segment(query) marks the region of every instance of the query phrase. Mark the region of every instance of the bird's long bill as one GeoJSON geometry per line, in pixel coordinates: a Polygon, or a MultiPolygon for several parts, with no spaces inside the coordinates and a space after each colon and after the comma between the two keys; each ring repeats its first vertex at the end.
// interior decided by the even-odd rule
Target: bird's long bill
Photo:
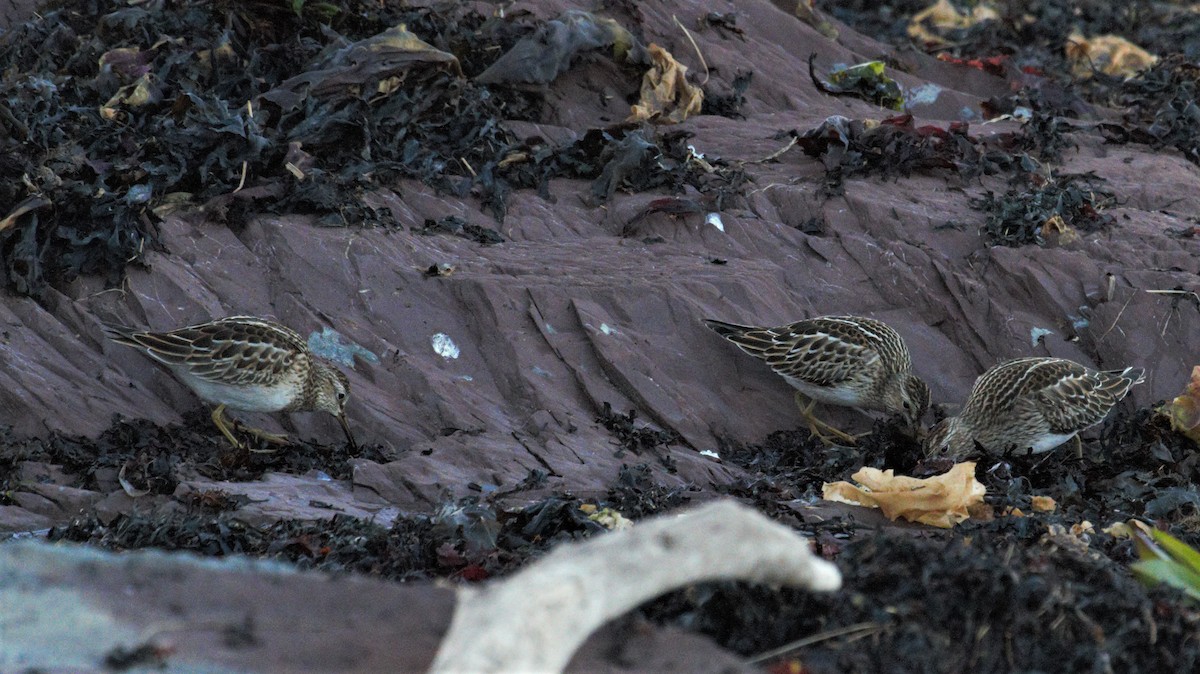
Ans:
{"type": "Polygon", "coordinates": [[[357,444],[353,436],[345,414],[337,414],[337,418],[345,433],[351,450],[356,452],[358,448],[357,444]]]}

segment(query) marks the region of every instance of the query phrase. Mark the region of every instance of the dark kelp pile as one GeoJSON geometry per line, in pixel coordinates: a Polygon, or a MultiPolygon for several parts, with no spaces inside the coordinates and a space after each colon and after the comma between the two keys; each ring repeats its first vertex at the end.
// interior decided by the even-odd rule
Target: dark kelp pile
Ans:
{"type": "Polygon", "coordinates": [[[1114,97],[1114,103],[1126,110],[1124,124],[1102,124],[1101,130],[1109,141],[1114,143],[1137,142],[1156,148],[1170,147],[1179,150],[1191,163],[1200,164],[1200,133],[1197,129],[1197,111],[1200,107],[1200,64],[1173,53],[1139,75],[1123,83],[1114,97]]]}
{"type": "Polygon", "coordinates": [[[1023,121],[1021,130],[981,154],[961,123],[939,131],[928,127],[885,129],[884,124],[863,130],[852,127],[834,135],[826,124],[802,135],[805,151],[827,163],[827,193],[840,194],[845,177],[877,174],[886,177],[949,169],[964,178],[1008,173],[1012,188],[1004,195],[990,194],[972,203],[985,212],[984,234],[990,242],[1005,245],[1046,244],[1048,231],[1085,232],[1114,224],[1111,218],[1099,212],[1108,198],[1094,183],[1065,183],[1047,167],[1041,180],[1028,181],[1034,163],[1057,163],[1072,144],[1073,120],[1086,120],[1085,128],[1096,128],[1111,143],[1140,143],[1155,148],[1173,147],[1194,163],[1200,163],[1200,125],[1194,123],[1200,89],[1200,24],[1186,19],[1187,10],[1169,2],[1109,3],[1023,0],[988,3],[986,13],[976,13],[976,3],[947,3],[959,19],[935,21],[927,11],[930,2],[900,0],[881,3],[818,3],[818,7],[863,32],[905,48],[917,47],[944,60],[1008,79],[1014,93],[982,102],[979,112],[987,118],[1011,114],[1023,121]],[[1092,57],[1085,44],[1091,37],[1116,35],[1158,57],[1157,62],[1131,76],[1106,70],[1104,57],[1092,57]],[[1122,111],[1117,123],[1101,107],[1122,111]],[[1023,200],[1039,203],[1026,209],[1023,200]]]}
{"type": "Polygon", "coordinates": [[[1057,237],[1061,243],[1078,237],[1079,232],[1094,232],[1114,225],[1115,219],[1101,210],[1114,202],[1114,194],[1095,186],[1102,181],[1094,175],[1074,175],[1062,174],[1052,170],[1048,176],[1040,172],[1024,173],[1013,181],[1014,185],[1001,195],[988,191],[981,197],[970,200],[973,207],[983,212],[986,218],[981,230],[990,243],[1008,246],[1017,246],[1030,244],[1045,245],[1051,237],[1057,237]]]}
{"type": "MultiPolygon", "coordinates": [[[[977,60],[1004,57],[994,70],[1032,74],[1064,83],[1077,78],[1065,44],[1071,35],[1093,36],[1111,34],[1119,35],[1154,54],[1180,53],[1188,60],[1200,59],[1200,25],[1189,19],[1188,9],[1172,2],[1150,1],[1111,3],[1100,0],[1002,0],[988,4],[995,12],[995,18],[964,22],[957,28],[937,28],[938,44],[917,44],[917,48],[925,48],[963,60],[977,60]]],[[[852,0],[848,2],[822,0],[816,3],[819,8],[867,35],[899,45],[914,44],[908,28],[913,17],[934,3],[924,0],[890,0],[883,2],[852,0]]],[[[1123,79],[1092,70],[1083,86],[1083,93],[1089,100],[1098,101],[1107,96],[1123,79]]],[[[971,16],[974,2],[950,2],[961,15],[971,16]]]]}
{"type": "MultiPolygon", "coordinates": [[[[151,514],[131,512],[106,522],[92,514],[50,530],[48,539],[90,543],[115,550],[149,548],[190,551],[216,557],[238,554],[288,561],[302,568],[367,574],[397,581],[442,578],[477,581],[512,571],[561,543],[607,531],[604,522],[620,521],[615,512],[636,517],[676,508],[688,502],[688,489],[664,487],[653,482],[645,464],[623,467],[604,504],[587,503],[568,494],[555,495],[520,510],[501,510],[481,496],[443,505],[435,514],[400,517],[389,527],[339,514],[327,522],[281,521],[266,527],[248,525],[232,511],[240,504],[217,491],[189,495],[181,510],[151,514]]],[[[528,487],[537,485],[537,478],[526,481],[528,487]]]]}
{"type": "Polygon", "coordinates": [[[830,117],[817,127],[802,133],[791,132],[793,139],[807,155],[820,159],[825,166],[826,173],[824,193],[837,196],[845,191],[844,180],[851,177],[878,176],[885,179],[904,177],[920,172],[954,176],[963,180],[1010,170],[1020,159],[1002,148],[992,147],[969,135],[969,124],[955,123],[946,128],[935,126],[915,126],[912,115],[905,114],[881,120],[853,120],[840,116],[830,117]]]}
{"type": "MultiPolygon", "coordinates": [[[[1113,3],[1096,0],[1079,2],[1063,0],[1008,0],[987,4],[995,13],[994,18],[964,19],[955,29],[943,25],[933,30],[940,39],[926,44],[909,33],[913,18],[932,4],[923,0],[898,0],[885,2],[817,2],[818,7],[868,35],[907,48],[915,46],[944,60],[1007,78],[1016,91],[1005,100],[988,101],[982,111],[988,116],[1009,113],[1019,106],[1032,110],[1034,126],[1044,121],[1060,126],[1063,118],[1096,119],[1096,105],[1125,110],[1123,124],[1102,123],[1101,129],[1112,142],[1139,142],[1155,147],[1176,147],[1195,163],[1200,159],[1194,149],[1200,145],[1200,132],[1186,111],[1195,105],[1200,71],[1200,23],[1192,20],[1188,9],[1175,3],[1156,1],[1113,3]],[[1100,61],[1076,58],[1079,41],[1102,35],[1116,35],[1158,57],[1158,63],[1129,77],[1105,72],[1100,61]]],[[[963,17],[970,17],[975,3],[948,3],[963,17]]]]}
{"type": "Polygon", "coordinates": [[[1112,194],[1097,186],[1104,180],[1092,174],[1062,174],[1045,163],[1056,161],[1070,141],[1065,137],[1069,126],[1041,101],[1040,96],[1027,94],[1006,104],[1021,102],[1029,106],[1029,118],[1018,131],[985,139],[970,135],[970,124],[955,121],[946,128],[937,125],[915,126],[913,115],[905,114],[876,121],[831,117],[806,133],[790,132],[795,143],[808,155],[820,159],[825,167],[824,195],[831,196],[844,194],[846,178],[874,176],[890,180],[918,173],[944,175],[962,187],[983,176],[1008,175],[1010,188],[1001,196],[989,191],[969,202],[985,216],[980,230],[990,243],[1011,246],[1046,244],[1054,232],[1062,243],[1081,232],[1092,232],[1114,225],[1115,219],[1101,211],[1114,202],[1112,194]]]}
{"type": "MultiPolygon", "coordinates": [[[[328,3],[144,3],[134,6],[112,0],[63,6],[0,36],[0,203],[9,205],[0,222],[0,253],[9,290],[39,298],[47,285],[94,273],[117,283],[127,263],[155,244],[157,218],[166,213],[200,208],[235,227],[259,212],[312,214],[328,226],[395,224],[389,212],[363,204],[363,195],[409,177],[456,196],[475,195],[501,221],[512,190],[531,187],[549,199],[547,181],[558,176],[594,180],[593,197],[601,202],[618,189],[681,191],[685,185],[714,194],[714,210],[741,189],[741,171],[714,161],[699,166],[686,148],[686,135],[627,125],[589,132],[565,146],[515,135],[504,126],[509,120],[539,121],[543,94],[497,73],[497,59],[528,37],[554,33],[574,40],[567,55],[547,66],[550,77],[570,66],[576,52],[608,48],[635,92],[647,61],[633,25],[628,29],[581,12],[568,13],[554,25],[571,27],[564,33],[524,12],[491,15],[459,2],[424,8],[350,0],[328,3]]],[[[725,114],[736,115],[749,74],[714,104],[725,114]]]]}
{"type": "MultiPolygon", "coordinates": [[[[1100,528],[1135,515],[1173,532],[1193,545],[1200,540],[1196,447],[1147,410],[1116,414],[1080,461],[1060,450],[1046,457],[1013,456],[980,464],[979,474],[998,513],[1011,506],[1030,513],[1032,495],[1050,495],[1059,501],[1056,512],[965,523],[952,532],[925,530],[864,530],[850,518],[812,518],[797,526],[812,533],[819,553],[837,562],[845,575],[845,590],[828,596],[731,584],[713,584],[673,594],[642,608],[650,618],[698,630],[749,657],[784,650],[763,660],[776,663],[775,671],[856,672],[1025,671],[1190,671],[1200,663],[1200,649],[1192,638],[1200,622],[1200,612],[1173,590],[1144,588],[1127,571],[1135,558],[1132,542],[1102,533],[1100,528]],[[788,644],[804,640],[804,646],[788,650],[788,644]]],[[[819,492],[821,481],[863,465],[913,469],[919,458],[901,436],[864,443],[859,452],[821,452],[806,433],[776,433],[761,447],[729,447],[721,454],[757,472],[757,477],[734,491],[787,522],[797,518],[794,508],[772,509],[762,501],[805,498],[819,492]]],[[[876,432],[890,433],[885,423],[876,432]]]]}
{"type": "MultiPolygon", "coordinates": [[[[842,479],[863,465],[915,471],[922,460],[917,445],[895,421],[880,421],[857,448],[824,448],[805,431],[780,431],[756,447],[727,443],[720,455],[748,472],[727,493],[812,536],[821,555],[836,562],[845,575],[845,589],[827,596],[732,583],[705,584],[655,600],[639,610],[651,620],[693,629],[750,658],[762,655],[780,671],[844,672],[1027,671],[1189,671],[1200,663],[1200,647],[1192,637],[1200,624],[1200,611],[1175,590],[1141,586],[1128,570],[1135,557],[1132,542],[1102,532],[1107,525],[1134,517],[1156,524],[1195,546],[1200,540],[1200,462],[1194,445],[1148,408],[1131,412],[1121,408],[1086,445],[1083,459],[1062,448],[1044,456],[1013,455],[981,462],[977,471],[996,514],[1015,507],[1028,514],[967,522],[950,531],[921,528],[877,528],[857,521],[852,510],[807,516],[803,504],[815,502],[823,482],[842,479]],[[1052,512],[1033,512],[1032,496],[1052,496],[1059,506],[1052,512]]],[[[585,501],[563,492],[511,511],[497,506],[490,493],[444,505],[432,515],[402,516],[389,527],[340,515],[327,522],[282,521],[267,527],[249,527],[230,511],[239,504],[218,492],[193,493],[175,512],[121,515],[106,523],[90,515],[51,531],[50,539],[87,542],[113,549],[154,548],[188,550],[212,556],[245,554],[338,573],[361,573],[397,580],[450,578],[469,583],[510,573],[559,543],[602,534],[623,515],[634,519],[683,507],[696,496],[690,489],[656,484],[647,465],[622,467],[605,499],[585,501]]],[[[630,416],[611,414],[605,420],[626,450],[691,451],[667,448],[652,429],[638,427],[630,416]]],[[[539,488],[546,476],[532,473],[519,488],[539,488]]]]}
{"type": "Polygon", "coordinates": [[[70,479],[69,487],[104,492],[116,488],[118,475],[122,475],[133,490],[166,495],[172,494],[180,481],[179,471],[184,467],[212,480],[247,481],[260,479],[267,471],[300,474],[318,469],[336,479],[348,479],[351,472],[350,459],[359,457],[380,461],[387,461],[379,446],[361,446],[353,456],[347,444],[323,445],[295,438],[284,452],[261,443],[248,452],[232,448],[214,428],[206,410],[197,408],[184,415],[183,425],[162,427],[143,420],[115,419],[111,427],[94,439],[50,433],[41,438],[15,439],[7,427],[0,434],[0,498],[18,488],[22,479],[17,468],[24,462],[36,462],[58,466],[70,479]]]}

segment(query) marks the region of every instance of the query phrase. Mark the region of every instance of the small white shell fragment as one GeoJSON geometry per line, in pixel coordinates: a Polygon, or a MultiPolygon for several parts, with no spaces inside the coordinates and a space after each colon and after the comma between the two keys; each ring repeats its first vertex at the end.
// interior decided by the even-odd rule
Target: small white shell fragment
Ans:
{"type": "Polygon", "coordinates": [[[606,335],[618,334],[618,331],[614,328],[610,327],[607,323],[602,323],[600,327],[600,331],[606,335]]]}
{"type": "Polygon", "coordinates": [[[460,354],[460,349],[452,340],[449,336],[443,333],[437,333],[432,336],[431,340],[432,346],[435,352],[446,360],[457,359],[460,354]]]}
{"type": "Polygon", "coordinates": [[[704,456],[711,457],[711,458],[720,459],[720,457],[718,453],[714,451],[710,450],[701,450],[699,453],[704,456]]]}
{"type": "Polygon", "coordinates": [[[1031,346],[1036,347],[1041,339],[1048,335],[1054,334],[1054,332],[1048,329],[1036,327],[1030,329],[1031,342],[1031,346]]]}
{"type": "Polygon", "coordinates": [[[935,84],[927,83],[910,90],[907,103],[910,105],[933,105],[944,89],[935,84]]]}
{"type": "Polygon", "coordinates": [[[719,213],[713,212],[706,215],[706,222],[710,224],[722,232],[725,232],[725,228],[719,213]]]}

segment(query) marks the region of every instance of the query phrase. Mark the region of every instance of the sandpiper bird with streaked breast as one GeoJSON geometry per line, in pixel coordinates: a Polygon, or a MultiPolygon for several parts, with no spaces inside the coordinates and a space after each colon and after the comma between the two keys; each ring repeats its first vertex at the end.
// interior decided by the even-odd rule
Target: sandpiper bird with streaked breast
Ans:
{"type": "Polygon", "coordinates": [[[1133,386],[1144,381],[1144,369],[1130,367],[1117,371],[1097,371],[1067,359],[1047,357],[1025,357],[1002,362],[978,377],[960,414],[946,419],[936,425],[925,439],[926,455],[959,459],[980,449],[987,454],[999,454],[1009,451],[1046,452],[1072,439],[1079,443],[1078,433],[1100,423],[1133,386]]]}
{"type": "Polygon", "coordinates": [[[850,443],[855,438],[816,418],[812,412],[816,402],[900,414],[914,430],[929,406],[930,396],[927,384],[911,372],[911,358],[903,339],[889,326],[878,320],[855,316],[825,316],[803,320],[779,327],[753,327],[705,319],[706,325],[750,355],[762,360],[797,390],[797,402],[813,434],[827,444],[832,444],[830,436],[850,443]]]}
{"type": "MultiPolygon", "coordinates": [[[[357,447],[344,412],[350,389],[349,382],[342,372],[314,356],[301,336],[285,326],[253,316],[233,316],[164,332],[145,331],[119,326],[105,325],[106,336],[118,343],[138,348],[163,365],[204,400],[215,405],[211,419],[224,436],[238,449],[247,449],[232,433],[223,415],[226,408],[252,412],[324,411],[338,418],[352,450],[357,447]]],[[[247,432],[277,444],[286,444],[286,437],[247,427],[247,432]]]]}

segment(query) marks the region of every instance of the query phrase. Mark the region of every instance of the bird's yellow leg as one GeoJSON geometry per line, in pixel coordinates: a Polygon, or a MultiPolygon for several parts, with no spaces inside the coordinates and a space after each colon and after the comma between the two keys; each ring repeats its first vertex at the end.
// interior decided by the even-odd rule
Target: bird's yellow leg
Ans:
{"type": "Polygon", "coordinates": [[[273,434],[263,430],[242,425],[239,421],[233,419],[233,429],[230,428],[228,423],[224,416],[225,404],[220,404],[213,410],[212,419],[216,426],[235,448],[251,451],[260,452],[265,450],[251,450],[249,446],[239,441],[234,434],[234,430],[252,435],[272,444],[287,445],[289,441],[286,436],[273,434]]]}
{"type": "Polygon", "coordinates": [[[1077,434],[1072,437],[1072,445],[1074,449],[1074,454],[1075,458],[1079,459],[1083,458],[1083,449],[1082,442],[1080,436],[1077,434]]]}
{"type": "Polygon", "coordinates": [[[211,417],[214,424],[235,448],[240,449],[244,448],[243,444],[237,440],[226,423],[224,417],[224,411],[226,407],[224,404],[219,404],[213,409],[211,417]]]}
{"type": "Polygon", "coordinates": [[[274,434],[261,429],[241,425],[240,423],[235,422],[239,431],[242,431],[260,438],[269,443],[281,445],[289,445],[290,441],[286,435],[278,434],[274,434]]]}
{"type": "Polygon", "coordinates": [[[837,441],[853,444],[859,436],[852,436],[817,418],[813,413],[816,401],[809,399],[797,390],[795,397],[795,401],[800,410],[801,415],[809,424],[810,433],[827,446],[837,444],[837,441]]]}

